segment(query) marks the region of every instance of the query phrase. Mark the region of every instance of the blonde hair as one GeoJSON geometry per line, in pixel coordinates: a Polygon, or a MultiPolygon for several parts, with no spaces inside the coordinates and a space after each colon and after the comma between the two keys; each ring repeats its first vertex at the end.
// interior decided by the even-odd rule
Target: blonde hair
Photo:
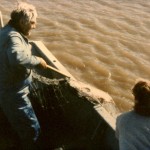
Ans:
{"type": "Polygon", "coordinates": [[[14,22],[16,24],[18,23],[20,19],[23,19],[25,23],[26,23],[30,22],[33,17],[37,17],[37,12],[34,6],[30,4],[23,2],[18,2],[17,8],[13,10],[11,14],[11,18],[12,22],[14,22]]]}

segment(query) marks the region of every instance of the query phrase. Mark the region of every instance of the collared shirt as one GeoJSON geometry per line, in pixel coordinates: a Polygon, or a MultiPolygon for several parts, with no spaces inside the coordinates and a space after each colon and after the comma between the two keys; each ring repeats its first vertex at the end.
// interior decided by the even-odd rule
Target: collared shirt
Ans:
{"type": "Polygon", "coordinates": [[[148,117],[142,116],[138,114],[133,111],[128,112],[124,113],[119,116],[118,116],[116,124],[116,135],[119,141],[119,149],[122,150],[150,150],[150,117],[148,117]]]}
{"type": "Polygon", "coordinates": [[[32,68],[33,68],[40,63],[39,58],[35,56],[32,55],[31,51],[31,47],[29,43],[27,38],[26,38],[18,32],[12,27],[10,25],[6,25],[5,27],[0,30],[0,90],[11,87],[13,85],[17,85],[20,83],[24,83],[21,81],[24,81],[30,73],[32,68]]]}

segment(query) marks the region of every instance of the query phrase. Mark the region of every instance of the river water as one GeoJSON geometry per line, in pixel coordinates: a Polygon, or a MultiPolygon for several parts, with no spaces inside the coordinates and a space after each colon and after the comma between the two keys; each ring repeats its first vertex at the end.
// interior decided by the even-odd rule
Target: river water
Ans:
{"type": "MultiPolygon", "coordinates": [[[[131,89],[134,84],[136,79],[140,77],[141,78],[150,79],[150,4],[150,0],[41,0],[25,0],[36,6],[38,13],[38,20],[37,29],[33,31],[31,38],[33,40],[41,40],[47,47],[67,69],[74,77],[81,81],[89,84],[110,94],[116,103],[121,112],[127,111],[131,109],[133,105],[133,98],[131,94],[131,89]]],[[[3,14],[4,23],[7,23],[11,11],[16,3],[16,0],[0,0],[0,9],[3,14]]]]}

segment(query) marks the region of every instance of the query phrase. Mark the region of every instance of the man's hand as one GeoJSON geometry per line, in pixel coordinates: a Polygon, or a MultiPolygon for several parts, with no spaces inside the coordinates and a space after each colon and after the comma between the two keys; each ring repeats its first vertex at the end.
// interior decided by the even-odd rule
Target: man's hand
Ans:
{"type": "Polygon", "coordinates": [[[47,64],[45,60],[42,58],[40,58],[40,62],[39,66],[44,69],[48,68],[47,67],[47,64]]]}

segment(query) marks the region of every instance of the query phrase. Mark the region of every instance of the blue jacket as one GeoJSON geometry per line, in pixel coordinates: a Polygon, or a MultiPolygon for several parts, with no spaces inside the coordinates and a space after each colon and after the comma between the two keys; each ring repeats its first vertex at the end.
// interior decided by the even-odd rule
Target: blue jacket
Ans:
{"type": "Polygon", "coordinates": [[[150,150],[150,117],[147,117],[139,115],[132,110],[133,111],[131,111],[124,113],[117,117],[116,128],[116,135],[119,140],[119,149],[122,150],[150,150]]]}
{"type": "Polygon", "coordinates": [[[6,25],[5,27],[0,30],[0,91],[6,89],[17,86],[22,86],[26,83],[23,81],[28,80],[28,79],[31,73],[31,69],[33,68],[40,63],[40,61],[38,57],[32,55],[31,52],[31,47],[28,41],[28,39],[18,32],[12,27],[10,25],[6,25]]]}

